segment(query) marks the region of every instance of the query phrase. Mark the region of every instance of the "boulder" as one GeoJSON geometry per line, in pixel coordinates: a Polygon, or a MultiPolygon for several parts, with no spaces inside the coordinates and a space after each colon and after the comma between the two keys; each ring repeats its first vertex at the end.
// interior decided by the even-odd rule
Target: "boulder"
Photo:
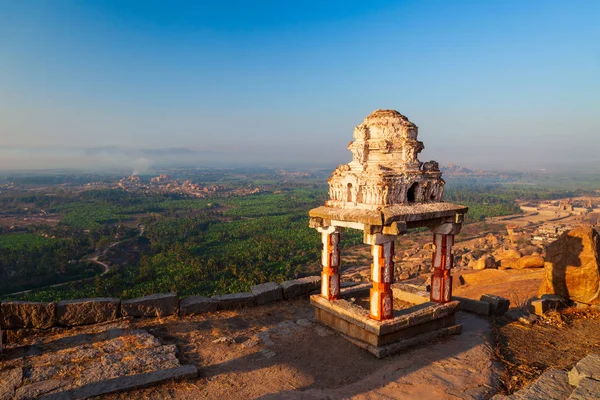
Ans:
{"type": "Polygon", "coordinates": [[[534,268],[544,268],[544,258],[538,255],[529,255],[521,257],[514,265],[513,268],[517,269],[534,268]]]}
{"type": "Polygon", "coordinates": [[[261,305],[281,300],[283,299],[283,289],[279,284],[272,282],[262,284],[258,285],[254,285],[250,287],[251,292],[255,297],[255,301],[257,305],[261,305]]]}
{"type": "Polygon", "coordinates": [[[544,275],[539,291],[539,296],[546,294],[558,294],[564,298],[580,303],[595,305],[600,305],[600,267],[599,262],[600,236],[592,227],[582,226],[564,233],[554,242],[548,245],[546,252],[546,260],[544,268],[544,275]]]}
{"type": "Polygon", "coordinates": [[[496,262],[493,256],[487,255],[485,255],[478,259],[473,268],[474,269],[478,270],[489,269],[496,269],[496,262]]]}
{"type": "Polygon", "coordinates": [[[160,317],[175,314],[177,310],[178,300],[176,293],[168,293],[164,294],[155,294],[139,298],[122,301],[121,306],[121,312],[124,317],[130,316],[133,317],[160,317]]]}
{"type": "Polygon", "coordinates": [[[519,260],[519,258],[504,258],[506,259],[501,259],[500,263],[500,267],[497,269],[503,269],[501,270],[509,269],[513,269],[515,268],[517,263],[519,260]]]}
{"type": "Polygon", "coordinates": [[[182,316],[205,313],[209,312],[213,312],[217,310],[217,302],[215,299],[202,296],[192,296],[181,299],[179,304],[180,314],[182,316]]]}
{"type": "Polygon", "coordinates": [[[485,237],[485,241],[486,243],[491,245],[494,246],[498,245],[499,241],[497,237],[491,233],[490,233],[485,237]]]}
{"type": "Polygon", "coordinates": [[[253,306],[255,303],[255,298],[253,294],[248,292],[241,292],[243,293],[228,294],[224,295],[214,296],[212,298],[217,301],[217,310],[235,309],[240,308],[253,306]]]}
{"type": "Polygon", "coordinates": [[[320,289],[321,281],[321,276],[310,276],[293,280],[285,281],[280,285],[283,289],[284,298],[289,299],[305,295],[312,292],[320,289]]]}
{"type": "Polygon", "coordinates": [[[7,301],[0,304],[1,317],[0,320],[0,325],[2,329],[20,329],[24,328],[47,329],[55,325],[56,303],[25,302],[21,301],[7,301]]]}
{"type": "Polygon", "coordinates": [[[113,320],[117,319],[120,303],[120,299],[116,298],[92,298],[90,299],[67,300],[58,302],[56,311],[58,324],[62,326],[74,326],[94,324],[113,320]]]}
{"type": "Polygon", "coordinates": [[[518,259],[522,257],[522,253],[515,249],[509,249],[500,252],[496,255],[496,259],[501,261],[507,259],[518,259]]]}

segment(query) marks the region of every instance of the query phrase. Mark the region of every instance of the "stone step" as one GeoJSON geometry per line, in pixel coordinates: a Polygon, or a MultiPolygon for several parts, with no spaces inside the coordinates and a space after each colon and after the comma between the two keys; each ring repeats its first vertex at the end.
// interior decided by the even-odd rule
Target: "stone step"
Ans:
{"type": "Polygon", "coordinates": [[[183,366],[136,375],[125,376],[105,381],[90,384],[71,390],[49,395],[39,397],[40,400],[66,400],[85,399],[91,397],[98,396],[110,393],[143,388],[164,382],[177,379],[196,378],[198,373],[196,366],[192,365],[185,365],[183,366]]]}
{"type": "Polygon", "coordinates": [[[569,384],[569,380],[567,372],[561,370],[549,369],[542,374],[533,384],[509,396],[499,395],[493,396],[491,400],[567,400],[573,391],[573,387],[569,384]]]}
{"type": "Polygon", "coordinates": [[[600,399],[600,381],[588,378],[584,378],[579,381],[579,384],[572,393],[568,399],[569,400],[589,400],[600,399]]]}
{"type": "Polygon", "coordinates": [[[579,361],[568,374],[569,378],[569,383],[574,386],[578,386],[580,381],[585,378],[589,378],[597,380],[600,380],[600,355],[591,353],[579,361]]]}

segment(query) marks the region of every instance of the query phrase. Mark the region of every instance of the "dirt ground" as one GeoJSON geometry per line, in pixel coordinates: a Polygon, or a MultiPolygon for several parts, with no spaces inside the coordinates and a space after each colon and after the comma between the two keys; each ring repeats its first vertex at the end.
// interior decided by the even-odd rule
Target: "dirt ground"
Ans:
{"type": "Polygon", "coordinates": [[[381,398],[416,399],[435,398],[445,399],[487,398],[498,389],[493,386],[501,372],[500,365],[494,361],[491,343],[491,329],[488,320],[464,313],[459,313],[457,322],[463,324],[464,330],[461,335],[415,348],[395,357],[380,360],[324,327],[310,322],[313,311],[306,298],[247,310],[243,313],[223,312],[193,318],[137,321],[135,327],[144,327],[167,344],[176,344],[181,352],[180,357],[183,364],[194,363],[200,371],[200,377],[194,381],[168,383],[148,389],[106,396],[103,399],[252,399],[256,398],[293,399],[354,398],[358,399],[381,398]],[[266,340],[255,342],[252,337],[266,331],[270,332],[266,340]]]}
{"type": "Polygon", "coordinates": [[[600,353],[600,310],[570,308],[560,312],[549,313],[532,325],[525,325],[502,318],[497,318],[494,322],[493,329],[497,355],[506,368],[500,378],[504,390],[508,393],[513,393],[541,375],[546,369],[553,368],[565,370],[569,370],[581,359],[590,353],[600,353]]]}

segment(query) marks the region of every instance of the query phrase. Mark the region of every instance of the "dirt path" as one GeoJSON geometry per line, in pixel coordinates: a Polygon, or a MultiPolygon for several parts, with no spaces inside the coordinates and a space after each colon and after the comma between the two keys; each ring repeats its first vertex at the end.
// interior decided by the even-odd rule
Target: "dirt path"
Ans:
{"type": "Polygon", "coordinates": [[[120,244],[138,237],[142,235],[144,231],[142,227],[139,235],[132,238],[125,239],[117,242],[112,243],[100,252],[96,251],[93,253],[83,256],[78,262],[88,262],[95,263],[103,268],[102,274],[77,280],[72,280],[51,285],[36,288],[7,294],[3,296],[13,296],[26,294],[38,290],[42,290],[64,286],[68,284],[85,283],[93,281],[97,277],[103,276],[109,273],[111,269],[110,265],[98,260],[100,257],[105,256],[110,249],[120,244]]]}

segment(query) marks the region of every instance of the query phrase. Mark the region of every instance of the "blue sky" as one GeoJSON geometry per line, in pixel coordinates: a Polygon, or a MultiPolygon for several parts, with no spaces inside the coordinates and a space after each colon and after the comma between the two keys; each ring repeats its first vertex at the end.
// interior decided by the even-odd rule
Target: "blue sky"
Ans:
{"type": "MultiPolygon", "coordinates": [[[[338,163],[351,159],[345,145],[352,139],[352,128],[376,108],[395,108],[417,124],[426,147],[420,158],[481,168],[546,168],[567,163],[600,163],[600,1],[238,1],[220,2],[136,1],[0,0],[0,161],[0,167],[32,165],[53,166],[91,162],[90,157],[68,149],[104,147],[134,149],[190,148],[222,154],[222,160],[275,162],[338,163]],[[28,155],[28,146],[37,146],[35,162],[28,155]]],[[[130,153],[108,149],[101,162],[129,163],[130,153]]]]}

